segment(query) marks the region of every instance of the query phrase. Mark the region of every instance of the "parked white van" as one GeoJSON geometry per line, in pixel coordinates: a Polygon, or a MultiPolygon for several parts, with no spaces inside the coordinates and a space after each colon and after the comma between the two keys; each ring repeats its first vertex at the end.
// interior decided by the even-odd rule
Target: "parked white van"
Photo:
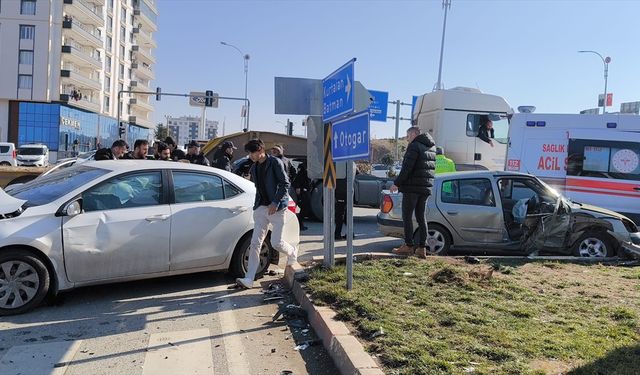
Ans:
{"type": "Polygon", "coordinates": [[[15,145],[12,143],[4,142],[0,142],[0,166],[17,166],[16,151],[15,145]]]}
{"type": "Polygon", "coordinates": [[[640,116],[620,114],[590,115],[576,114],[546,114],[518,113],[513,115],[509,130],[509,144],[507,150],[506,170],[530,173],[540,178],[574,201],[603,207],[624,214],[640,225],[640,116]]]}
{"type": "Polygon", "coordinates": [[[47,146],[42,144],[27,144],[19,147],[17,153],[17,164],[20,166],[34,166],[45,167],[49,165],[49,151],[47,146]]]}

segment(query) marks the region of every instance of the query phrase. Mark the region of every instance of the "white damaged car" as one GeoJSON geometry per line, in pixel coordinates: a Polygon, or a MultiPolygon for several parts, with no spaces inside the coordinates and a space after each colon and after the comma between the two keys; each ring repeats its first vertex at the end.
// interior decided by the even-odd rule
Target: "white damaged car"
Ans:
{"type": "MultiPolygon", "coordinates": [[[[247,253],[254,225],[252,213],[255,191],[254,183],[223,170],[191,164],[155,161],[120,160],[88,162],[60,170],[13,189],[9,195],[0,189],[0,315],[18,314],[36,307],[47,295],[85,285],[100,284],[212,270],[229,270],[234,276],[243,277],[247,266],[247,253]]],[[[299,242],[299,227],[291,201],[285,225],[285,240],[297,247],[299,242]]],[[[261,252],[259,273],[263,273],[271,263],[277,263],[279,255],[266,240],[261,252]]]]}

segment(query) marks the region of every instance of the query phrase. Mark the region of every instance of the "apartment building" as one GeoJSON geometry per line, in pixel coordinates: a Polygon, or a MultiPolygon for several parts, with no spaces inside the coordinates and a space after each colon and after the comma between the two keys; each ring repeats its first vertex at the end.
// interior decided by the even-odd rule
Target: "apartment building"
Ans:
{"type": "Polygon", "coordinates": [[[64,152],[77,140],[88,149],[108,144],[119,137],[119,127],[116,119],[119,108],[121,120],[128,124],[128,139],[135,137],[147,138],[150,130],[154,125],[152,120],[153,104],[149,95],[123,95],[118,106],[118,91],[125,90],[154,91],[149,83],[155,79],[153,68],[156,62],[152,52],[157,46],[153,36],[157,29],[157,12],[155,0],[0,0],[0,104],[0,141],[8,140],[19,144],[37,142],[48,144],[51,150],[64,152]]]}
{"type": "MultiPolygon", "coordinates": [[[[198,134],[201,124],[201,116],[185,116],[177,117],[165,116],[165,124],[168,128],[169,134],[173,137],[177,144],[182,146],[187,144],[191,140],[200,140],[198,134]]],[[[217,137],[218,125],[218,121],[210,120],[206,120],[204,132],[204,139],[209,140],[217,137]]]]}

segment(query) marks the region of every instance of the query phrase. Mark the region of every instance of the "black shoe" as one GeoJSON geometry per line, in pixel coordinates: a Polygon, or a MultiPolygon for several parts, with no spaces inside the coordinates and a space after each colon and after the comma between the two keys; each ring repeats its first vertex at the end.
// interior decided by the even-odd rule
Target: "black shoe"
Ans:
{"type": "Polygon", "coordinates": [[[348,237],[345,235],[335,235],[334,239],[337,240],[344,240],[348,237]]]}

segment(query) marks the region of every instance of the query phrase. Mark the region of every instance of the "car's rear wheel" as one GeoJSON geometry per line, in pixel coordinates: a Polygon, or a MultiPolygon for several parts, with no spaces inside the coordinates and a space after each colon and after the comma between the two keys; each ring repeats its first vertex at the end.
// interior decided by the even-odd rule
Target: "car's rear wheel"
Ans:
{"type": "Polygon", "coordinates": [[[0,166],[11,166],[11,163],[4,161],[2,162],[0,162],[0,166]]]}
{"type": "MultiPolygon", "coordinates": [[[[451,237],[448,231],[442,226],[438,224],[428,224],[427,239],[426,246],[427,254],[432,255],[447,255],[449,251],[452,242],[451,237]]],[[[417,229],[414,233],[414,244],[419,244],[419,234],[417,229]]]]}
{"type": "Polygon", "coordinates": [[[50,276],[45,264],[34,256],[24,252],[11,250],[0,253],[0,315],[10,315],[19,314],[30,310],[39,305],[48,293],[50,284],[50,276]]]}
{"type": "MultiPolygon", "coordinates": [[[[251,240],[251,235],[246,235],[237,247],[232,258],[230,267],[229,269],[231,274],[235,277],[244,277],[247,271],[248,266],[249,252],[251,240]]],[[[268,269],[270,262],[269,256],[270,250],[268,243],[268,237],[263,243],[261,250],[260,249],[259,264],[256,275],[256,279],[263,275],[268,269]]]]}
{"type": "Polygon", "coordinates": [[[576,241],[572,249],[572,253],[577,257],[598,258],[609,257],[614,255],[614,251],[611,239],[606,233],[596,231],[592,231],[584,234],[576,241]]]}

